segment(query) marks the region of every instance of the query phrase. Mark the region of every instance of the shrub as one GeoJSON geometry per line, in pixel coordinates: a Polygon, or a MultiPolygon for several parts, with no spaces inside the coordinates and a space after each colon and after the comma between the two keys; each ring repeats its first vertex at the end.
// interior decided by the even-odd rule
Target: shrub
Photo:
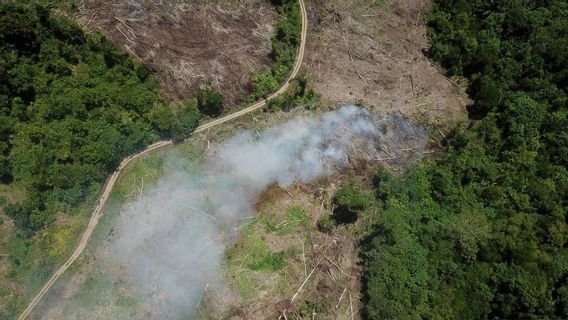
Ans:
{"type": "Polygon", "coordinates": [[[352,223],[356,221],[360,212],[365,210],[373,204],[373,198],[367,193],[361,191],[350,185],[348,185],[338,190],[335,195],[333,201],[335,208],[333,214],[333,218],[336,223],[352,223]]]}
{"type": "Polygon", "coordinates": [[[253,262],[248,265],[248,268],[252,270],[265,271],[277,271],[283,268],[285,264],[283,256],[283,252],[267,252],[267,253],[253,262]]]}
{"type": "Polygon", "coordinates": [[[330,215],[326,215],[319,219],[319,220],[317,225],[320,232],[329,233],[331,233],[336,226],[335,220],[330,215]]]}
{"type": "Polygon", "coordinates": [[[219,115],[223,112],[224,104],[224,99],[223,95],[216,91],[207,89],[199,89],[197,92],[197,108],[204,114],[214,117],[219,115]]]}
{"type": "Polygon", "coordinates": [[[273,61],[271,68],[260,72],[251,77],[251,81],[255,89],[246,100],[252,101],[267,97],[271,93],[277,89],[279,84],[284,82],[293,66],[300,41],[301,29],[301,18],[299,6],[295,0],[271,0],[272,4],[276,6],[280,16],[276,25],[276,31],[272,41],[272,46],[270,56],[273,61]]]}
{"type": "Polygon", "coordinates": [[[193,103],[186,102],[175,107],[174,118],[171,123],[170,129],[170,133],[174,142],[178,142],[188,138],[198,125],[201,115],[193,103]]]}

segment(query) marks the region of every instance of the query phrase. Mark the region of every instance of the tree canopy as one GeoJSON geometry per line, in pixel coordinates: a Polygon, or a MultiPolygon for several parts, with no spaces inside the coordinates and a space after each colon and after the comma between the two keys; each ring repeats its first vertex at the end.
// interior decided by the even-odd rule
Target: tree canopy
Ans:
{"type": "Polygon", "coordinates": [[[0,9],[0,178],[5,182],[17,181],[29,189],[26,203],[8,206],[7,211],[23,229],[35,231],[50,221],[54,213],[79,204],[88,192],[93,192],[117,166],[123,157],[143,148],[160,137],[172,135],[172,129],[181,135],[195,127],[199,115],[194,112],[182,112],[180,118],[164,105],[156,83],[150,76],[150,71],[145,65],[133,63],[129,56],[99,34],[86,34],[77,25],[62,17],[53,14],[49,8],[41,5],[17,4],[1,4],[0,9]],[[171,124],[175,118],[177,124],[174,129],[171,124]]]}
{"type": "Polygon", "coordinates": [[[366,315],[370,319],[411,319],[426,318],[449,319],[568,319],[568,233],[566,227],[568,220],[568,111],[567,102],[568,2],[556,0],[542,1],[436,0],[429,25],[432,59],[444,66],[450,74],[464,76],[470,80],[469,92],[474,101],[469,110],[473,120],[467,128],[455,128],[444,142],[446,154],[439,159],[411,170],[401,179],[382,172],[376,177],[376,194],[384,209],[372,235],[364,242],[366,315]]]}

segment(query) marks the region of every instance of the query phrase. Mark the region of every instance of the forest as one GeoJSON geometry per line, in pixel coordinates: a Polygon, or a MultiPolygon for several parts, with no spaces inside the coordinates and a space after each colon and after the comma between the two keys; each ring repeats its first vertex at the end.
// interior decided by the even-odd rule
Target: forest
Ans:
{"type": "Polygon", "coordinates": [[[99,34],[85,34],[80,27],[62,17],[54,15],[48,7],[40,5],[4,4],[0,8],[0,176],[4,183],[15,181],[25,186],[28,196],[23,203],[7,205],[6,211],[23,231],[33,232],[52,222],[55,212],[65,212],[81,203],[88,193],[95,192],[124,157],[141,149],[160,138],[173,135],[187,136],[197,124],[199,114],[194,106],[186,105],[175,109],[165,105],[148,68],[142,64],[134,63],[125,53],[99,34]]]}
{"type": "Polygon", "coordinates": [[[568,214],[568,108],[567,104],[568,72],[568,2],[561,0],[499,0],[436,0],[429,18],[430,59],[445,68],[450,76],[467,78],[473,103],[468,110],[471,121],[467,125],[455,127],[443,141],[444,155],[419,165],[399,178],[383,170],[374,177],[376,195],[382,210],[371,235],[363,241],[365,316],[370,319],[568,319],[568,214]]]}

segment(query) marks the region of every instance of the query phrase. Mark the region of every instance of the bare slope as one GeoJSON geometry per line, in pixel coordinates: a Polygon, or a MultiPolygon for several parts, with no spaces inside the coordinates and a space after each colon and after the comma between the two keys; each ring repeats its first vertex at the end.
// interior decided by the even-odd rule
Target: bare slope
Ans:
{"type": "Polygon", "coordinates": [[[209,85],[218,90],[226,97],[229,105],[233,105],[249,93],[250,74],[269,64],[270,39],[276,14],[272,6],[267,1],[259,0],[242,2],[234,1],[193,2],[181,1],[105,0],[89,2],[81,8],[81,20],[86,27],[100,29],[114,42],[120,44],[130,53],[161,73],[161,89],[170,100],[181,100],[194,97],[197,89],[203,85],[209,85]]]}
{"type": "Polygon", "coordinates": [[[407,115],[419,114],[427,116],[425,120],[440,122],[457,118],[462,112],[467,98],[438,71],[423,53],[428,48],[424,13],[432,1],[426,0],[387,0],[381,1],[347,0],[319,0],[312,3],[308,8],[310,15],[310,33],[306,57],[306,67],[310,72],[313,87],[324,98],[339,104],[359,102],[382,111],[399,111],[407,115]]]}

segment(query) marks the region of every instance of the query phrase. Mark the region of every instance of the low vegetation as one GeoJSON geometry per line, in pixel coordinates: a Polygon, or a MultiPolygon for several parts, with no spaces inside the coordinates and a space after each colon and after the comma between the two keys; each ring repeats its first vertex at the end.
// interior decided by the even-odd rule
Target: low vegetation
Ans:
{"type": "Polygon", "coordinates": [[[202,113],[212,117],[219,116],[223,112],[224,104],[224,99],[223,95],[216,91],[208,89],[199,89],[197,92],[197,107],[202,113]]]}
{"type": "Polygon", "coordinates": [[[270,70],[265,70],[253,75],[251,80],[255,89],[249,96],[247,100],[252,102],[266,97],[270,94],[277,90],[280,85],[286,80],[294,64],[297,53],[301,40],[301,16],[300,9],[296,0],[271,0],[276,7],[280,16],[277,22],[275,34],[272,40],[272,47],[270,55],[273,62],[270,70]]]}
{"type": "Polygon", "coordinates": [[[317,98],[317,96],[313,90],[307,88],[307,82],[306,78],[302,76],[298,76],[298,77],[291,81],[287,91],[283,94],[271,100],[267,104],[267,110],[273,111],[280,110],[287,111],[297,106],[308,106],[314,102],[317,98]]]}
{"type": "Polygon", "coordinates": [[[383,209],[373,233],[364,243],[366,316],[371,319],[427,318],[462,319],[504,318],[509,319],[568,319],[568,260],[566,223],[568,218],[568,139],[567,76],[568,26],[565,19],[568,9],[565,1],[436,1],[430,21],[431,57],[447,69],[450,75],[466,77],[470,82],[469,92],[474,101],[469,111],[474,120],[466,128],[456,127],[444,140],[445,156],[410,171],[399,179],[383,171],[376,178],[376,193],[383,209]]]}
{"type": "Polygon", "coordinates": [[[333,199],[334,209],[332,219],[337,223],[354,223],[358,218],[358,214],[372,206],[373,202],[373,198],[368,194],[353,187],[355,186],[347,185],[337,191],[333,199]]]}

